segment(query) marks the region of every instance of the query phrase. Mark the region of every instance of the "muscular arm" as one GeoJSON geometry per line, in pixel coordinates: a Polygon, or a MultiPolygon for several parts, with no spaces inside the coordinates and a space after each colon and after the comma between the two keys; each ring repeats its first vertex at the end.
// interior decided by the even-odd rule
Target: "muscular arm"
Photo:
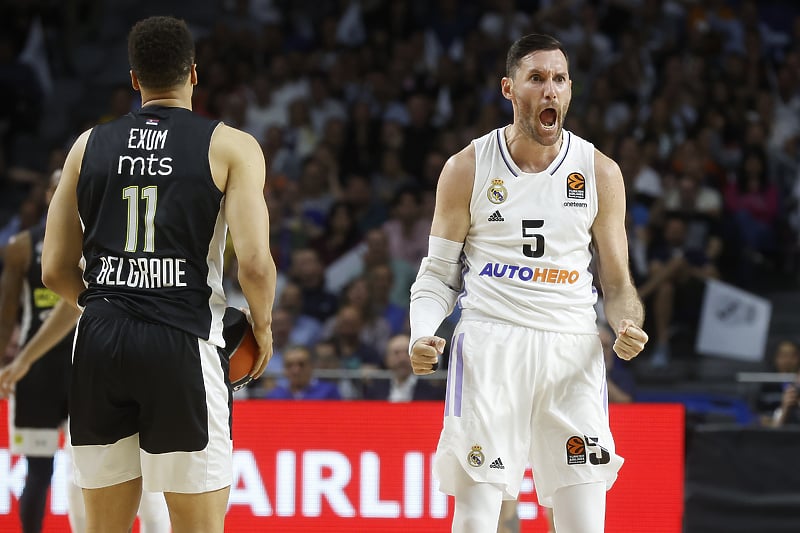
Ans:
{"type": "Polygon", "coordinates": [[[629,268],[626,232],[624,221],[626,207],[624,184],[622,175],[616,163],[598,151],[595,151],[595,169],[598,192],[598,212],[592,227],[592,236],[594,241],[600,280],[603,291],[604,309],[608,322],[616,332],[617,338],[614,347],[617,354],[624,359],[630,359],[638,355],[647,340],[647,336],[641,328],[644,320],[643,306],[632,281],[629,268]]]}
{"type": "Polygon", "coordinates": [[[0,397],[8,396],[13,389],[14,384],[23,378],[27,373],[32,365],[47,353],[67,335],[74,327],[80,314],[78,309],[61,299],[50,312],[46,319],[36,333],[25,345],[10,365],[0,370],[0,397]]]}
{"type": "Polygon", "coordinates": [[[411,343],[410,352],[412,367],[417,374],[428,374],[435,371],[438,355],[444,351],[445,340],[433,334],[453,307],[461,279],[457,261],[470,226],[470,201],[475,170],[475,158],[474,147],[470,145],[447,161],[440,176],[437,189],[436,201],[431,231],[431,241],[428,256],[423,259],[417,279],[411,289],[410,319],[411,327],[411,343]]]}
{"type": "Polygon", "coordinates": [[[475,171],[475,153],[474,146],[470,145],[453,156],[446,162],[438,181],[434,213],[431,230],[431,235],[456,242],[464,242],[470,226],[470,203],[475,171]]]}
{"type": "Polygon", "coordinates": [[[0,354],[4,353],[17,322],[21,293],[24,279],[27,274],[31,258],[31,243],[30,234],[26,231],[15,235],[6,247],[4,253],[4,265],[0,279],[0,354]]]}
{"type": "Polygon", "coordinates": [[[77,184],[86,143],[91,129],[81,135],[75,143],[67,156],[58,186],[49,206],[42,255],[42,275],[43,283],[70,304],[77,307],[77,298],[85,288],[79,263],[82,255],[83,233],[79,217],[77,199],[77,184]]]}
{"type": "Polygon", "coordinates": [[[248,303],[253,323],[253,329],[261,351],[261,356],[250,375],[256,377],[261,376],[272,354],[271,313],[275,294],[276,268],[269,249],[269,216],[264,196],[265,164],[263,152],[253,136],[223,125],[213,134],[211,155],[212,171],[220,171],[222,166],[227,166],[227,179],[225,185],[225,214],[239,266],[238,277],[242,291],[248,303]]]}

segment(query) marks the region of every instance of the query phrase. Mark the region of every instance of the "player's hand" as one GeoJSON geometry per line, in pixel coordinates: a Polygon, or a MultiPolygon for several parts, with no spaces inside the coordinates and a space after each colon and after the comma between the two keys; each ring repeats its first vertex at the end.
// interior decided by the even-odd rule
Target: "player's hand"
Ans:
{"type": "Polygon", "coordinates": [[[445,339],[434,336],[426,336],[416,340],[411,349],[410,357],[413,370],[415,374],[420,375],[430,374],[434,372],[438,366],[439,355],[443,353],[446,343],[445,339]]]}
{"type": "Polygon", "coordinates": [[[619,357],[624,360],[630,360],[637,356],[643,349],[649,338],[647,334],[630,319],[623,319],[620,323],[618,328],[616,341],[613,346],[614,350],[619,357]]]}
{"type": "Polygon", "coordinates": [[[30,369],[30,365],[22,358],[18,356],[9,364],[0,370],[0,398],[7,398],[14,392],[15,384],[25,376],[30,369]]]}
{"type": "Polygon", "coordinates": [[[254,364],[253,369],[249,374],[255,379],[259,378],[265,370],[273,354],[273,343],[271,326],[267,326],[259,328],[254,326],[253,330],[256,341],[259,347],[259,357],[254,364]]]}
{"type": "Polygon", "coordinates": [[[249,374],[254,379],[259,378],[265,370],[273,354],[271,325],[260,328],[256,327],[251,313],[249,308],[242,307],[238,309],[243,312],[248,322],[253,330],[254,335],[259,348],[259,357],[254,363],[253,368],[249,374]]]}

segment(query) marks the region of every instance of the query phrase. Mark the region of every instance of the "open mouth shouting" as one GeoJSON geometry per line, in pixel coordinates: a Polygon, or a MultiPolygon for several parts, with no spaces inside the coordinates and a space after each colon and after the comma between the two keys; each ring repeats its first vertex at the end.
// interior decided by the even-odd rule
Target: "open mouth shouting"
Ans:
{"type": "Polygon", "coordinates": [[[553,108],[546,108],[540,113],[539,118],[541,126],[546,130],[554,130],[557,126],[557,111],[553,108]]]}

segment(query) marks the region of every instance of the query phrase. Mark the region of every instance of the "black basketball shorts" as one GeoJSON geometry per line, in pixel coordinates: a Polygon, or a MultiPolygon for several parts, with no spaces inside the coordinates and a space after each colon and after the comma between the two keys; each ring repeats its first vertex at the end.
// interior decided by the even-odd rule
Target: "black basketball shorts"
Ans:
{"type": "Polygon", "coordinates": [[[86,309],[78,324],[74,350],[70,400],[70,434],[78,485],[85,488],[99,488],[142,477],[144,490],[189,493],[209,492],[230,485],[232,451],[231,428],[232,393],[225,369],[228,363],[213,344],[170,326],[136,319],[112,305],[91,303],[86,309]]]}

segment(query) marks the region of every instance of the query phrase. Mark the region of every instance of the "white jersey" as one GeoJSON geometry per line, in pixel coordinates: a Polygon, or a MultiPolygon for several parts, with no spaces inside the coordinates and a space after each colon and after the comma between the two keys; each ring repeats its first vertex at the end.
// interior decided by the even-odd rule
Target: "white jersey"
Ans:
{"type": "Polygon", "coordinates": [[[561,150],[545,172],[523,173],[512,159],[505,141],[503,127],[472,141],[476,155],[475,177],[470,205],[471,223],[464,245],[464,287],[459,299],[463,317],[502,322],[544,330],[572,333],[597,333],[594,305],[597,297],[589,267],[591,259],[591,227],[596,216],[598,203],[594,167],[594,145],[564,129],[561,150]]]}

